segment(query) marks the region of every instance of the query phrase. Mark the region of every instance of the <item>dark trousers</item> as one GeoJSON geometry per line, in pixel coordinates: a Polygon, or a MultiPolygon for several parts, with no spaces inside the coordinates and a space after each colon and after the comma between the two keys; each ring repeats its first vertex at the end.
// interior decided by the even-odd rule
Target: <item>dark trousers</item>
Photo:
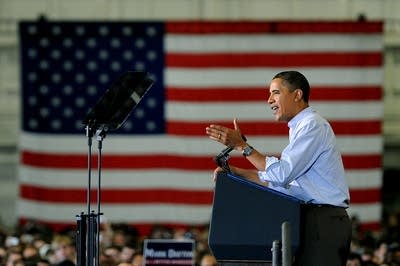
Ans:
{"type": "Polygon", "coordinates": [[[351,237],[351,222],[345,209],[343,208],[326,205],[312,205],[304,207],[303,216],[304,219],[301,245],[298,254],[295,255],[295,261],[293,265],[300,266],[345,266],[350,247],[351,237]]]}

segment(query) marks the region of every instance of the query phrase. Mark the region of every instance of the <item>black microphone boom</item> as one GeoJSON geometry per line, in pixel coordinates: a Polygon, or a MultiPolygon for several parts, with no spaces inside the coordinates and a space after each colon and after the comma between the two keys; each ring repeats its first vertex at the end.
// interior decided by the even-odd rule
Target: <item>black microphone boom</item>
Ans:
{"type": "MultiPolygon", "coordinates": [[[[214,159],[215,163],[220,167],[223,168],[229,172],[229,167],[227,163],[227,161],[229,158],[229,154],[233,149],[233,147],[228,146],[219,153],[214,159]]],[[[247,141],[246,137],[243,135],[242,134],[242,139],[245,141],[247,141]]]]}

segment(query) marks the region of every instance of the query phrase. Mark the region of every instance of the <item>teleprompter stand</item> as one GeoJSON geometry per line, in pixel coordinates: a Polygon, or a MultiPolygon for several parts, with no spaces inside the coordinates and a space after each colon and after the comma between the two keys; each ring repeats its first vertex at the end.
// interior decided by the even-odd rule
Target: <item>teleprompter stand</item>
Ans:
{"type": "Polygon", "coordinates": [[[100,229],[101,205],[101,182],[102,160],[102,143],[108,131],[119,129],[131,112],[137,105],[154,83],[147,73],[143,72],[134,72],[128,71],[118,78],[88,113],[83,122],[86,127],[86,136],[88,140],[88,156],[87,160],[88,170],[87,203],[87,212],[76,215],[77,226],[76,237],[77,261],[77,266],[99,266],[100,229]],[[91,208],[92,200],[91,196],[92,188],[92,140],[95,135],[98,144],[97,165],[97,210],[91,208]]]}

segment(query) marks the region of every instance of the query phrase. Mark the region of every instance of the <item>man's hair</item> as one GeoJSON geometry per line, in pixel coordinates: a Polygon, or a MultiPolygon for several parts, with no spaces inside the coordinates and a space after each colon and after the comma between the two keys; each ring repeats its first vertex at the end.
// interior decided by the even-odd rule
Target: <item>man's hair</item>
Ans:
{"type": "Polygon", "coordinates": [[[307,104],[309,100],[310,90],[310,86],[308,81],[304,75],[297,71],[284,71],[277,74],[272,78],[274,79],[279,78],[283,80],[284,83],[287,83],[284,85],[287,85],[289,90],[292,92],[297,89],[301,89],[303,93],[303,99],[307,104]]]}

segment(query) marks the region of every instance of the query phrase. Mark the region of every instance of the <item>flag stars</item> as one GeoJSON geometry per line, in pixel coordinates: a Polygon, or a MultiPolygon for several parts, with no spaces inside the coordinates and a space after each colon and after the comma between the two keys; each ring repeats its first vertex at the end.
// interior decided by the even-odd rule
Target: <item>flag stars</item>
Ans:
{"type": "Polygon", "coordinates": [[[41,95],[47,95],[49,93],[49,89],[48,86],[44,85],[43,85],[39,87],[39,91],[41,95]]]}
{"type": "Polygon", "coordinates": [[[61,55],[60,51],[56,49],[54,50],[52,50],[51,53],[51,57],[56,60],[60,59],[61,55]]]}
{"type": "MultiPolygon", "coordinates": [[[[158,38],[160,34],[158,26],[145,27],[141,23],[137,24],[130,23],[118,25],[114,23],[99,23],[95,24],[75,23],[50,23],[45,27],[34,25],[25,27],[23,33],[27,39],[22,53],[23,59],[31,66],[23,74],[23,82],[28,94],[24,99],[24,107],[29,116],[24,121],[24,127],[32,131],[55,133],[68,132],[80,132],[84,130],[84,126],[77,116],[99,97],[103,88],[117,77],[113,76],[125,69],[143,71],[162,57],[157,48],[147,47],[148,44],[159,41],[150,37],[158,38]]],[[[124,133],[153,133],[163,129],[158,120],[163,114],[161,110],[164,103],[157,95],[146,97],[141,105],[133,111],[132,116],[138,121],[125,121],[123,127],[124,133]]],[[[157,75],[151,74],[153,80],[157,80],[157,75]]]]}
{"type": "Polygon", "coordinates": [[[61,82],[61,75],[59,73],[55,73],[51,76],[51,80],[54,81],[52,82],[57,84],[61,82]]]}
{"type": "Polygon", "coordinates": [[[33,129],[37,129],[38,127],[38,123],[36,119],[29,119],[28,126],[29,124],[29,128],[33,129]]]}
{"type": "Polygon", "coordinates": [[[35,82],[37,79],[37,74],[34,72],[32,72],[28,74],[28,80],[31,82],[35,82]]]}
{"type": "Polygon", "coordinates": [[[121,68],[121,66],[119,62],[117,61],[113,61],[111,64],[111,69],[116,72],[120,70],[121,68]]]}
{"type": "Polygon", "coordinates": [[[133,53],[131,51],[127,50],[125,50],[123,54],[123,56],[124,60],[128,61],[132,60],[133,56],[133,53]]]}
{"type": "Polygon", "coordinates": [[[146,129],[149,131],[155,131],[157,128],[157,126],[155,122],[153,121],[147,121],[146,124],[146,129]]]}
{"type": "Polygon", "coordinates": [[[140,119],[141,119],[145,116],[145,112],[144,111],[142,108],[136,108],[134,112],[134,114],[135,118],[140,119]]]}
{"type": "Polygon", "coordinates": [[[71,61],[65,61],[63,64],[63,66],[64,70],[68,72],[72,70],[73,69],[73,65],[71,61]]]}
{"type": "Polygon", "coordinates": [[[45,48],[49,46],[49,40],[46,38],[42,38],[41,40],[40,38],[39,45],[44,48],[45,48]]]}
{"type": "Polygon", "coordinates": [[[84,35],[86,31],[84,26],[77,26],[75,29],[75,33],[79,36],[83,36],[84,35]]]}
{"type": "Polygon", "coordinates": [[[84,59],[85,55],[85,53],[81,50],[76,50],[75,54],[75,58],[79,60],[80,60],[84,59]]]}
{"type": "Polygon", "coordinates": [[[80,108],[84,107],[86,103],[85,98],[81,97],[77,97],[79,98],[76,98],[75,103],[76,106],[80,108]]]}
{"type": "Polygon", "coordinates": [[[75,123],[75,127],[78,131],[83,130],[84,126],[82,123],[83,123],[82,120],[77,120],[75,123]]]}
{"type": "Polygon", "coordinates": [[[156,108],[157,104],[157,100],[154,98],[149,98],[148,100],[147,98],[146,104],[148,107],[154,109],[152,108],[156,108]]]}
{"type": "Polygon", "coordinates": [[[28,33],[31,35],[35,35],[37,32],[37,27],[33,25],[32,25],[28,27],[28,33]]]}
{"type": "Polygon", "coordinates": [[[34,96],[29,96],[28,100],[28,104],[31,106],[36,106],[37,104],[37,98],[34,96]]]}
{"type": "Polygon", "coordinates": [[[54,34],[56,36],[61,34],[61,28],[58,26],[53,26],[52,29],[53,36],[54,34]]]}
{"type": "Polygon", "coordinates": [[[41,62],[40,60],[39,67],[40,69],[45,70],[49,68],[49,64],[46,60],[42,60],[41,62]]]}
{"type": "Polygon", "coordinates": [[[31,48],[29,49],[28,50],[28,57],[32,59],[33,59],[37,57],[37,51],[35,49],[31,48]]]}
{"type": "Polygon", "coordinates": [[[63,45],[65,48],[69,48],[72,47],[73,43],[71,39],[69,38],[67,38],[63,40],[63,45]]]}
{"type": "Polygon", "coordinates": [[[68,85],[67,85],[63,87],[63,91],[64,95],[71,95],[73,91],[73,90],[72,86],[68,85]]]}
{"type": "Polygon", "coordinates": [[[149,75],[152,80],[156,83],[157,81],[157,76],[155,74],[151,73],[149,75]]]}
{"type": "Polygon", "coordinates": [[[100,50],[99,55],[99,59],[103,60],[107,60],[109,56],[109,53],[105,50],[100,50]]]}
{"type": "Polygon", "coordinates": [[[122,126],[125,131],[130,131],[132,129],[133,125],[131,121],[127,121],[122,125],[124,126],[122,126]]]}
{"type": "Polygon", "coordinates": [[[95,71],[97,68],[97,63],[94,61],[89,61],[87,64],[87,69],[91,71],[95,71]]]}
{"type": "Polygon", "coordinates": [[[62,124],[60,120],[59,119],[55,119],[51,121],[51,127],[53,130],[57,130],[61,129],[62,124]]]}
{"type": "Polygon", "coordinates": [[[40,111],[39,112],[41,117],[44,118],[48,117],[49,116],[49,112],[48,108],[40,108],[40,111]]]}
{"type": "Polygon", "coordinates": [[[155,27],[147,27],[146,32],[146,34],[150,37],[154,37],[157,33],[157,31],[155,27]]]}
{"type": "Polygon", "coordinates": [[[104,73],[99,76],[99,81],[103,84],[107,83],[109,80],[109,76],[106,74],[104,73]]]}
{"type": "Polygon", "coordinates": [[[111,47],[116,49],[120,47],[121,46],[121,42],[120,39],[116,38],[113,38],[111,41],[111,47]]]}
{"type": "Polygon", "coordinates": [[[104,26],[103,26],[99,28],[99,34],[102,36],[107,36],[109,34],[109,30],[108,27],[104,26]]]}
{"type": "Polygon", "coordinates": [[[87,89],[87,93],[92,96],[96,95],[97,93],[97,87],[93,85],[89,86],[87,89]]]}
{"type": "Polygon", "coordinates": [[[75,80],[78,84],[79,84],[83,83],[85,80],[85,75],[81,74],[83,73],[78,73],[77,75],[76,73],[75,80]]]}
{"type": "Polygon", "coordinates": [[[139,49],[143,49],[144,48],[146,43],[145,42],[142,38],[138,38],[135,42],[135,46],[139,49]]]}
{"type": "Polygon", "coordinates": [[[86,43],[86,45],[90,48],[95,48],[97,46],[97,42],[96,39],[92,38],[89,38],[86,43]]]}
{"type": "Polygon", "coordinates": [[[135,69],[138,71],[143,71],[145,68],[145,64],[143,62],[139,61],[138,60],[135,64],[135,69]]]}
{"type": "Polygon", "coordinates": [[[122,34],[125,36],[131,36],[133,33],[133,29],[131,27],[125,26],[127,27],[123,27],[122,30],[122,34]]]}
{"type": "Polygon", "coordinates": [[[63,115],[65,118],[69,118],[73,116],[73,111],[70,107],[66,107],[63,111],[63,115]]]}
{"type": "Polygon", "coordinates": [[[59,107],[61,105],[61,101],[59,97],[52,97],[51,101],[51,105],[54,107],[59,107]]]}
{"type": "Polygon", "coordinates": [[[154,51],[150,50],[147,54],[147,59],[150,61],[154,61],[157,57],[157,53],[154,51]]]}

